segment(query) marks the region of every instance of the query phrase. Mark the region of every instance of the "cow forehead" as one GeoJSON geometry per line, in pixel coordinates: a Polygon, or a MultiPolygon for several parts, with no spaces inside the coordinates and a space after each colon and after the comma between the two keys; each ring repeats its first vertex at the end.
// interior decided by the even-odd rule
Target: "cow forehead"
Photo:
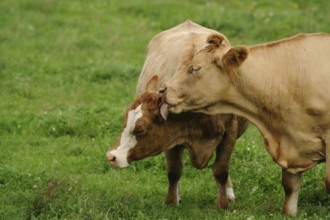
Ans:
{"type": "Polygon", "coordinates": [[[120,142],[119,145],[116,150],[117,152],[121,152],[121,154],[127,154],[130,149],[134,147],[137,143],[135,135],[132,133],[135,127],[136,121],[142,117],[143,116],[141,107],[142,105],[141,103],[139,106],[134,109],[129,110],[127,116],[127,121],[126,125],[123,130],[120,138],[120,142]]]}
{"type": "Polygon", "coordinates": [[[205,61],[210,62],[212,61],[213,54],[214,53],[210,51],[204,48],[204,49],[195,54],[195,55],[192,60],[192,63],[204,63],[205,61]]]}
{"type": "Polygon", "coordinates": [[[135,126],[136,121],[143,116],[142,105],[141,103],[140,105],[138,105],[135,109],[131,109],[128,113],[127,118],[126,128],[124,129],[128,129],[130,132],[133,131],[133,130],[135,126]]]}

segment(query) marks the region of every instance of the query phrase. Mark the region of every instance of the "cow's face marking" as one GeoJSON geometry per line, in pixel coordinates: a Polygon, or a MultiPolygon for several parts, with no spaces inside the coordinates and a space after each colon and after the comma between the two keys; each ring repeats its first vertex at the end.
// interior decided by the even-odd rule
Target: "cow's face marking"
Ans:
{"type": "Polygon", "coordinates": [[[121,135],[120,138],[119,146],[115,149],[110,151],[108,151],[107,156],[110,162],[111,163],[115,166],[122,168],[129,166],[130,162],[127,158],[128,158],[128,153],[130,149],[134,148],[137,143],[136,137],[134,134],[134,129],[137,121],[143,116],[142,109],[142,104],[140,104],[137,108],[129,110],[127,116],[126,126],[123,130],[121,135]]]}

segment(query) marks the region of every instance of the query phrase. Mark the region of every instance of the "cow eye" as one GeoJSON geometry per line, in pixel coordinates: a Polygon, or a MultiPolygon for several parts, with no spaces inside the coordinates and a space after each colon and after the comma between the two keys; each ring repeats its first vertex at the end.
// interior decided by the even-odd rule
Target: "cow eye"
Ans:
{"type": "Polygon", "coordinates": [[[146,129],[145,129],[142,127],[138,127],[134,128],[134,129],[132,133],[134,135],[138,137],[141,137],[145,135],[146,133],[146,129]]]}
{"type": "Polygon", "coordinates": [[[198,72],[201,68],[202,67],[190,66],[188,70],[188,73],[193,74],[197,74],[198,72]]]}
{"type": "Polygon", "coordinates": [[[188,71],[189,74],[192,74],[193,70],[193,67],[191,66],[189,66],[188,71]]]}

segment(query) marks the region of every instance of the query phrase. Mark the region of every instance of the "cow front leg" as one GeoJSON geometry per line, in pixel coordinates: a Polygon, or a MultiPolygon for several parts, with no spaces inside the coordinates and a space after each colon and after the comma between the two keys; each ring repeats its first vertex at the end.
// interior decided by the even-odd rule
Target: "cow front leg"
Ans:
{"type": "Polygon", "coordinates": [[[167,175],[169,184],[168,189],[167,195],[165,201],[166,204],[179,204],[180,200],[179,191],[179,181],[182,175],[183,165],[183,153],[184,147],[182,146],[177,146],[172,149],[165,152],[166,161],[167,165],[167,175]]]}
{"type": "Polygon", "coordinates": [[[216,157],[215,162],[213,168],[213,172],[218,188],[217,203],[217,207],[223,209],[227,209],[229,205],[229,201],[234,201],[235,197],[231,181],[229,177],[229,165],[231,156],[234,146],[236,142],[237,134],[237,120],[233,120],[231,125],[226,128],[226,132],[223,137],[223,140],[219,146],[217,146],[216,153],[216,157]]]}
{"type": "Polygon", "coordinates": [[[217,198],[217,207],[223,209],[227,209],[229,204],[229,201],[234,201],[235,198],[233,189],[231,181],[228,172],[229,174],[229,164],[230,154],[228,159],[223,158],[224,154],[220,157],[216,156],[216,160],[214,164],[213,169],[214,178],[215,178],[218,189],[217,198]]]}
{"type": "Polygon", "coordinates": [[[235,201],[235,196],[231,180],[229,174],[228,177],[226,185],[226,191],[229,202],[231,202],[235,201]]]}
{"type": "Polygon", "coordinates": [[[301,179],[301,174],[293,174],[288,172],[283,169],[282,170],[282,183],[285,193],[285,200],[284,205],[282,211],[283,214],[291,216],[295,216],[297,212],[299,193],[300,193],[301,179]]]}

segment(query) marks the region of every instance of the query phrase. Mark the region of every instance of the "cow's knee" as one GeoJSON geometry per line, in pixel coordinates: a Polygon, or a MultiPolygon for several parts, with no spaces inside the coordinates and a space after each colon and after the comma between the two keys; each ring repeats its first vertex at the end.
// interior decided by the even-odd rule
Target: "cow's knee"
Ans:
{"type": "Polygon", "coordinates": [[[214,171],[214,176],[216,180],[219,184],[224,185],[227,183],[228,177],[228,171],[226,170],[223,170],[219,171],[214,171]]]}
{"type": "Polygon", "coordinates": [[[168,180],[170,184],[173,184],[179,181],[182,175],[182,171],[180,170],[176,170],[172,169],[174,170],[168,170],[167,174],[168,180]]]}

